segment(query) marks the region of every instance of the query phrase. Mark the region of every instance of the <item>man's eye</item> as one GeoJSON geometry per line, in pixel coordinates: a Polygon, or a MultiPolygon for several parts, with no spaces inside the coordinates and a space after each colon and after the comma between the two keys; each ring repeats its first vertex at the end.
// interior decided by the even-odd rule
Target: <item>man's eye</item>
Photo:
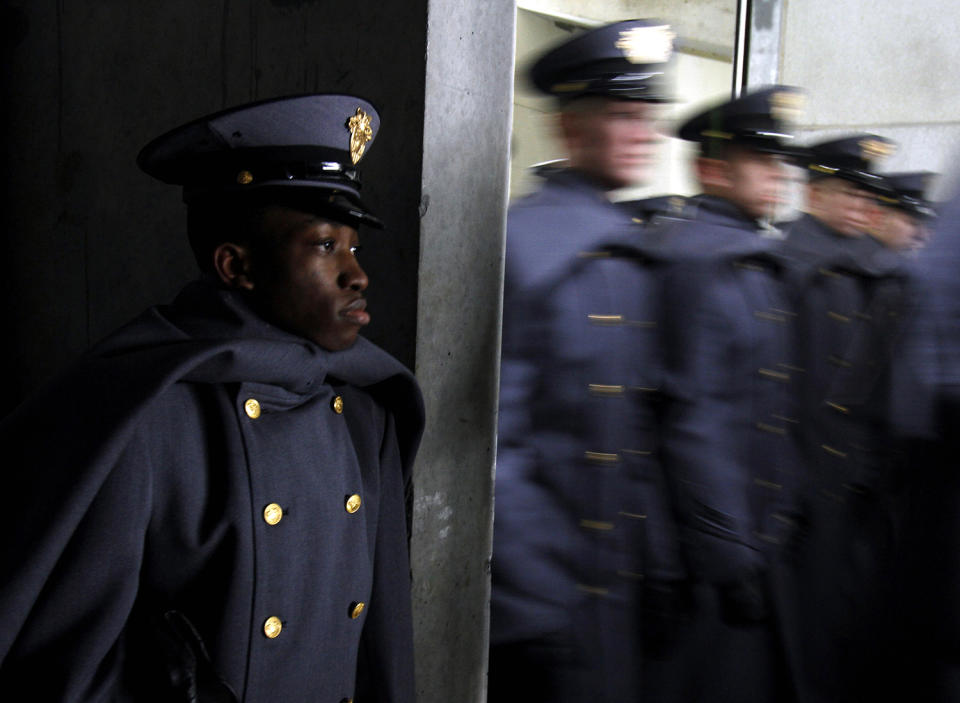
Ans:
{"type": "Polygon", "coordinates": [[[318,243],[315,244],[326,252],[334,251],[335,247],[335,241],[332,239],[327,239],[316,242],[318,243]]]}
{"type": "Polygon", "coordinates": [[[358,256],[361,250],[362,250],[362,246],[360,245],[355,245],[350,248],[351,253],[355,256],[358,256]]]}

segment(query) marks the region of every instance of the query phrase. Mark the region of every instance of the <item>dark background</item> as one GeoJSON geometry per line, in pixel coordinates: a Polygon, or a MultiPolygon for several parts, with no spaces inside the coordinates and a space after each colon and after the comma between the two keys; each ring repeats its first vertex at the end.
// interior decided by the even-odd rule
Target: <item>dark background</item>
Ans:
{"type": "Polygon", "coordinates": [[[0,0],[0,48],[3,70],[0,86],[0,126],[3,174],[0,189],[0,244],[5,273],[0,284],[5,333],[0,356],[8,380],[5,413],[85,348],[151,304],[169,302],[183,284],[198,275],[185,235],[185,212],[179,188],[155,181],[138,170],[134,160],[140,148],[153,137],[195,117],[248,101],[306,92],[341,92],[364,96],[379,109],[382,129],[361,164],[365,201],[387,224],[385,231],[362,230],[363,264],[372,281],[368,294],[372,322],[365,334],[412,368],[415,356],[427,0],[362,0],[354,2],[311,0],[0,0]]]}

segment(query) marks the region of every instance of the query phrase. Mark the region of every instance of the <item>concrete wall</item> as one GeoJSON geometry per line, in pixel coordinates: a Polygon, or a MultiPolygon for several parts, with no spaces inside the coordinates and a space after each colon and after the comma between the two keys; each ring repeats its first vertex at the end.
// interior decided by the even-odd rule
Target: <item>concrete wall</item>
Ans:
{"type": "Polygon", "coordinates": [[[679,30],[681,36],[702,46],[712,46],[713,50],[728,53],[732,50],[737,0],[517,0],[518,9],[574,18],[585,18],[601,23],[633,18],[660,18],[668,21],[679,30]]]}
{"type": "Polygon", "coordinates": [[[955,39],[960,31],[960,15],[953,0],[916,0],[909,2],[867,0],[783,2],[779,63],[779,82],[803,86],[811,92],[801,137],[811,140],[855,130],[872,131],[900,142],[900,149],[885,164],[884,171],[926,169],[945,173],[934,194],[943,198],[956,181],[955,164],[960,144],[960,93],[952,89],[953,78],[960,73],[960,46],[955,39]]]}
{"type": "Polygon", "coordinates": [[[418,699],[427,703],[485,701],[490,556],[505,215],[507,197],[514,33],[514,8],[512,0],[431,0],[429,7],[426,102],[423,141],[423,217],[421,227],[420,287],[416,371],[424,390],[428,412],[428,428],[417,469],[413,559],[418,699]]]}

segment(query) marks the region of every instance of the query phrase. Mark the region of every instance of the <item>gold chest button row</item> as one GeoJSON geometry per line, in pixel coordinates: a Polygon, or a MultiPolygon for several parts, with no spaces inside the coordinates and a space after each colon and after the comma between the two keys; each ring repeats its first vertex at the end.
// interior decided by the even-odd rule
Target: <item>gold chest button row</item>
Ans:
{"type": "Polygon", "coordinates": [[[338,414],[342,414],[344,407],[344,402],[342,396],[338,395],[331,401],[331,406],[334,412],[338,414]]]}
{"type": "Polygon", "coordinates": [[[279,523],[283,517],[283,509],[278,503],[271,503],[264,508],[263,515],[264,521],[269,525],[275,525],[279,523]]]}
{"type": "Polygon", "coordinates": [[[348,513],[352,514],[357,512],[361,506],[362,502],[361,497],[357,494],[353,494],[346,499],[345,504],[345,508],[348,513]]]}
{"type": "Polygon", "coordinates": [[[278,637],[282,629],[282,622],[277,616],[270,616],[264,623],[263,630],[266,637],[272,639],[278,637]]]}
{"type": "Polygon", "coordinates": [[[362,613],[365,607],[365,603],[361,602],[356,602],[351,604],[349,612],[350,619],[357,619],[362,613]]]}
{"type": "Polygon", "coordinates": [[[261,407],[259,403],[256,399],[250,398],[245,401],[244,405],[244,409],[247,415],[252,419],[257,419],[261,414],[261,407]]]}

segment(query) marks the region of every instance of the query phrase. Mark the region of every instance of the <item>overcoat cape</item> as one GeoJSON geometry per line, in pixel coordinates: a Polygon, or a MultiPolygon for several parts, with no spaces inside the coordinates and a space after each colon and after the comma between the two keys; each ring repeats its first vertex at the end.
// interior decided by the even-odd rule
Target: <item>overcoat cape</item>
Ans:
{"type": "MultiPolygon", "coordinates": [[[[401,552],[385,557],[395,575],[408,582],[403,490],[407,491],[406,518],[409,522],[410,471],[423,425],[422,399],[413,376],[389,355],[362,338],[346,351],[330,352],[268,324],[250,310],[239,295],[203,279],[186,287],[172,305],[152,308],[96,346],[75,365],[12,413],[0,426],[5,459],[3,482],[8,502],[8,527],[0,538],[0,613],[0,686],[22,686],[90,699],[114,686],[122,666],[125,622],[149,583],[142,572],[137,587],[137,563],[124,565],[129,574],[115,576],[120,567],[107,558],[81,548],[90,533],[102,542],[111,529],[89,527],[104,521],[114,524],[117,544],[145,542],[160,511],[157,502],[211,467],[226,462],[226,474],[253,475],[257,449],[244,432],[214,432],[208,427],[183,427],[189,412],[179,419],[175,404],[161,402],[172,395],[220,393],[218,410],[205,409],[199,414],[232,412],[228,398],[242,421],[244,396],[252,388],[264,397],[264,409],[295,419],[294,410],[312,407],[336,391],[348,398],[343,416],[348,431],[338,430],[347,456],[340,464],[362,465],[367,456],[386,458],[376,470],[386,477],[376,486],[381,498],[378,517],[364,519],[370,532],[371,580],[382,578],[383,551],[401,552]],[[149,434],[177,432],[164,446],[182,444],[185,457],[213,457],[190,473],[166,472],[168,486],[153,481],[146,497],[131,495],[129,506],[114,497],[107,515],[97,514],[111,479],[133,444],[150,444],[149,434]],[[388,497],[399,516],[401,538],[386,549],[374,524],[377,518],[386,533],[388,497]],[[71,611],[85,611],[84,597],[115,579],[116,593],[90,595],[104,602],[86,615],[94,620],[71,622],[71,611]],[[88,662],[86,666],[66,667],[59,682],[61,658],[88,662]],[[369,430],[369,417],[385,417],[379,436],[369,430]],[[157,406],[169,415],[169,428],[155,420],[157,406]],[[51,681],[43,681],[42,659],[46,658],[51,681]],[[142,528],[144,534],[125,534],[142,528]]],[[[246,623],[259,617],[241,597],[240,633],[250,638],[245,661],[237,665],[247,682],[232,680],[233,688],[247,689],[247,700],[256,698],[255,646],[246,623]]],[[[259,529],[253,482],[238,515],[228,515],[227,523],[237,524],[236,552],[245,544],[243,535],[259,529]]],[[[379,613],[399,619],[401,630],[409,629],[409,583],[401,583],[395,613],[379,613]]],[[[308,433],[281,439],[284,444],[309,445],[308,433]]],[[[327,574],[295,573],[297,579],[326,579],[327,574]]],[[[162,554],[176,572],[178,553],[162,554]]],[[[409,678],[410,672],[391,672],[383,677],[409,678]]],[[[248,555],[226,558],[236,568],[248,555]]],[[[293,449],[291,462],[308,462],[293,449]]],[[[234,601],[224,591],[222,609],[234,601]]],[[[123,549],[117,545],[118,561],[123,561],[123,549]]],[[[318,534],[321,548],[327,535],[318,534]]],[[[409,681],[396,684],[411,690],[409,681]]]]}

